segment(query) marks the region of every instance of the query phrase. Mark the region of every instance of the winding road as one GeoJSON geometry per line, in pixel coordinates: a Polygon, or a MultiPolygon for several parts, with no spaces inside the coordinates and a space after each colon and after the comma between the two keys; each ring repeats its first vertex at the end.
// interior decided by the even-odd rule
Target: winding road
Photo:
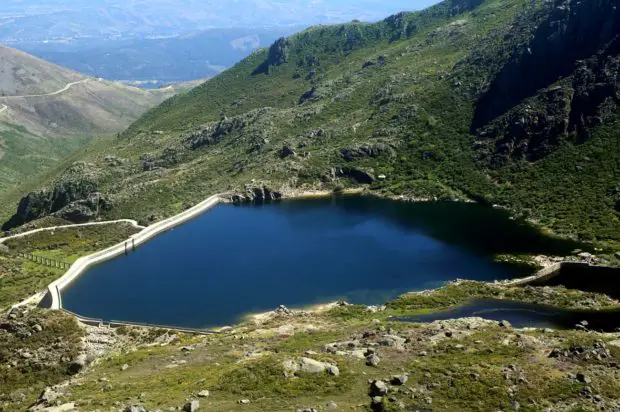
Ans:
{"type": "MultiPolygon", "coordinates": [[[[79,84],[83,84],[88,82],[93,79],[86,78],[78,81],[68,83],[62,88],[56,91],[48,93],[42,94],[25,95],[7,96],[0,96],[0,101],[7,101],[11,99],[24,98],[42,97],[55,96],[67,91],[72,87],[79,84]]],[[[8,106],[5,104],[0,104],[0,114],[7,110],[8,106]]]]}
{"type": "Polygon", "coordinates": [[[0,244],[12,239],[24,237],[32,234],[44,231],[51,231],[59,229],[102,225],[112,224],[119,223],[129,223],[134,227],[138,229],[145,229],[145,227],[138,224],[137,221],[130,219],[118,219],[118,220],[95,222],[86,223],[80,224],[74,224],[41,228],[32,230],[14,235],[0,238],[0,244]]]}

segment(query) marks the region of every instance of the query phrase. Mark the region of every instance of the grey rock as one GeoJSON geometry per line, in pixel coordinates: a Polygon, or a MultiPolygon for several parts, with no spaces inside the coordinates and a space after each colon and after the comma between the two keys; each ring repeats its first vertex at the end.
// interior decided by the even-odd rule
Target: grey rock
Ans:
{"type": "Polygon", "coordinates": [[[205,398],[210,396],[210,392],[207,390],[201,390],[197,395],[198,397],[205,398]]]}
{"type": "Polygon", "coordinates": [[[286,37],[282,37],[277,40],[270,46],[266,63],[267,63],[267,66],[279,66],[287,62],[290,52],[290,42],[286,37]]]}
{"type": "Polygon", "coordinates": [[[380,359],[377,354],[373,353],[366,358],[366,363],[368,366],[372,366],[375,367],[379,365],[380,359]]]}
{"type": "Polygon", "coordinates": [[[392,376],[390,382],[392,383],[390,384],[401,386],[406,384],[408,380],[408,376],[404,374],[402,375],[396,375],[392,376]]]}
{"type": "Polygon", "coordinates": [[[142,405],[129,405],[131,406],[127,406],[123,411],[124,412],[148,412],[148,410],[142,405]]]}
{"type": "Polygon", "coordinates": [[[304,357],[300,359],[299,366],[300,366],[299,371],[307,373],[323,373],[326,369],[326,365],[323,363],[310,358],[304,357]]]}
{"type": "Polygon", "coordinates": [[[280,151],[278,156],[282,159],[289,157],[293,157],[297,156],[297,154],[295,150],[289,145],[285,145],[280,151]]]}
{"type": "Polygon", "coordinates": [[[241,399],[243,400],[239,400],[238,403],[239,404],[249,404],[251,403],[249,399],[241,399]]]}
{"type": "Polygon", "coordinates": [[[327,403],[326,408],[331,410],[339,408],[335,401],[331,401],[327,403]]]}
{"type": "Polygon", "coordinates": [[[381,396],[373,396],[371,400],[371,407],[373,410],[374,411],[379,411],[383,410],[383,397],[381,396]]]}
{"type": "Polygon", "coordinates": [[[503,320],[499,322],[499,326],[502,327],[508,328],[512,327],[511,323],[506,320],[503,320]]]}
{"type": "Polygon", "coordinates": [[[358,146],[341,148],[340,153],[344,160],[349,161],[353,161],[357,159],[368,157],[375,158],[381,156],[387,156],[392,157],[396,155],[396,145],[388,143],[379,142],[375,143],[371,143],[363,144],[358,146]]]}
{"type": "Polygon", "coordinates": [[[76,374],[83,370],[87,367],[88,363],[87,356],[84,354],[80,354],[70,363],[69,368],[69,373],[72,374],[76,374]]]}
{"type": "Polygon", "coordinates": [[[334,365],[330,365],[328,366],[327,367],[327,371],[329,375],[335,376],[339,376],[340,372],[338,367],[334,365]]]}
{"type": "Polygon", "coordinates": [[[200,405],[198,400],[194,400],[187,402],[183,407],[183,412],[194,412],[198,410],[200,405]]]}
{"type": "Polygon", "coordinates": [[[383,396],[387,394],[389,390],[388,386],[384,381],[380,380],[375,380],[371,383],[370,392],[371,396],[383,396]]]}
{"type": "Polygon", "coordinates": [[[591,378],[582,372],[580,372],[576,374],[576,379],[580,382],[587,384],[590,384],[591,382],[591,378]]]}

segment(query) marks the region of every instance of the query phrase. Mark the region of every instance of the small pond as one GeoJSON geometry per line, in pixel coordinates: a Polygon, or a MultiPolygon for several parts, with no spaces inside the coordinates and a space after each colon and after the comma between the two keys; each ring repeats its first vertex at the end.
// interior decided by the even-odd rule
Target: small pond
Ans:
{"type": "Polygon", "coordinates": [[[549,306],[529,303],[494,299],[486,299],[482,300],[475,300],[451,309],[434,313],[414,316],[395,317],[391,320],[410,322],[431,322],[439,320],[453,319],[471,317],[479,317],[490,320],[498,321],[507,320],[515,327],[521,328],[526,327],[564,329],[573,329],[578,324],[586,320],[588,329],[609,332],[615,331],[620,325],[620,310],[607,310],[603,311],[562,309],[549,306]]]}
{"type": "Polygon", "coordinates": [[[523,268],[493,262],[493,255],[500,253],[568,253],[577,246],[569,242],[547,238],[527,225],[510,219],[505,211],[474,204],[450,203],[403,203],[369,197],[346,196],[287,201],[257,206],[220,205],[191,221],[153,239],[130,254],[106,262],[89,270],[63,291],[63,307],[81,315],[98,318],[189,327],[210,327],[237,322],[246,314],[271,310],[281,304],[295,308],[337,300],[363,304],[379,304],[408,291],[434,288],[457,278],[481,280],[507,279],[528,274],[523,268]]]}

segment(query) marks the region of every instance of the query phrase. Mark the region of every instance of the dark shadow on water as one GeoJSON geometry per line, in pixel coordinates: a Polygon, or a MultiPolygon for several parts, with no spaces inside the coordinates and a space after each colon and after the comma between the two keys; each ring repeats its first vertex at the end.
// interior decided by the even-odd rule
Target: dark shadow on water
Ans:
{"type": "Polygon", "coordinates": [[[592,266],[581,264],[565,264],[558,273],[549,279],[530,282],[529,285],[534,286],[563,286],[569,289],[576,289],[588,292],[599,293],[605,294],[615,299],[620,299],[620,268],[592,266]]]}
{"type": "Polygon", "coordinates": [[[418,231],[449,244],[455,245],[488,255],[508,253],[517,254],[523,253],[532,254],[567,255],[576,249],[588,250],[587,246],[575,241],[545,235],[525,221],[512,219],[507,211],[479,204],[452,202],[432,202],[412,203],[392,201],[371,196],[346,195],[321,198],[282,201],[282,208],[291,215],[323,205],[337,206],[350,214],[379,216],[397,226],[418,231]]]}
{"type": "Polygon", "coordinates": [[[573,329],[575,325],[584,320],[588,322],[588,329],[609,332],[615,331],[620,325],[620,310],[598,311],[576,310],[561,309],[549,306],[505,300],[485,299],[487,300],[475,300],[449,310],[424,315],[414,316],[393,317],[391,320],[407,322],[422,323],[458,318],[477,317],[496,321],[507,320],[514,326],[519,328],[528,327],[565,329],[573,329]]]}

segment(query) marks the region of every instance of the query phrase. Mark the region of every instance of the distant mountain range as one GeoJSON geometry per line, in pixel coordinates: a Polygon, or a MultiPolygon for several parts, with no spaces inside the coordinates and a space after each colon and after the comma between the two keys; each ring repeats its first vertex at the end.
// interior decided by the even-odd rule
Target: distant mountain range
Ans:
{"type": "Polygon", "coordinates": [[[77,0],[70,2],[59,0],[4,0],[0,8],[0,42],[44,41],[83,38],[149,37],[174,36],[190,31],[211,28],[287,26],[342,22],[354,19],[367,20],[377,20],[391,13],[407,9],[422,8],[434,2],[433,0],[419,0],[414,2],[401,0],[294,0],[288,1],[248,0],[77,0]]]}
{"type": "Polygon", "coordinates": [[[212,77],[246,57],[258,48],[268,46],[279,37],[292,34],[303,29],[301,26],[260,29],[243,28],[211,29],[171,38],[155,39],[134,39],[114,40],[104,39],[92,40],[80,39],[67,43],[55,43],[27,42],[14,45],[20,49],[56,64],[90,75],[114,80],[133,81],[154,81],[146,84],[147,87],[157,87],[167,83],[212,77]]]}

